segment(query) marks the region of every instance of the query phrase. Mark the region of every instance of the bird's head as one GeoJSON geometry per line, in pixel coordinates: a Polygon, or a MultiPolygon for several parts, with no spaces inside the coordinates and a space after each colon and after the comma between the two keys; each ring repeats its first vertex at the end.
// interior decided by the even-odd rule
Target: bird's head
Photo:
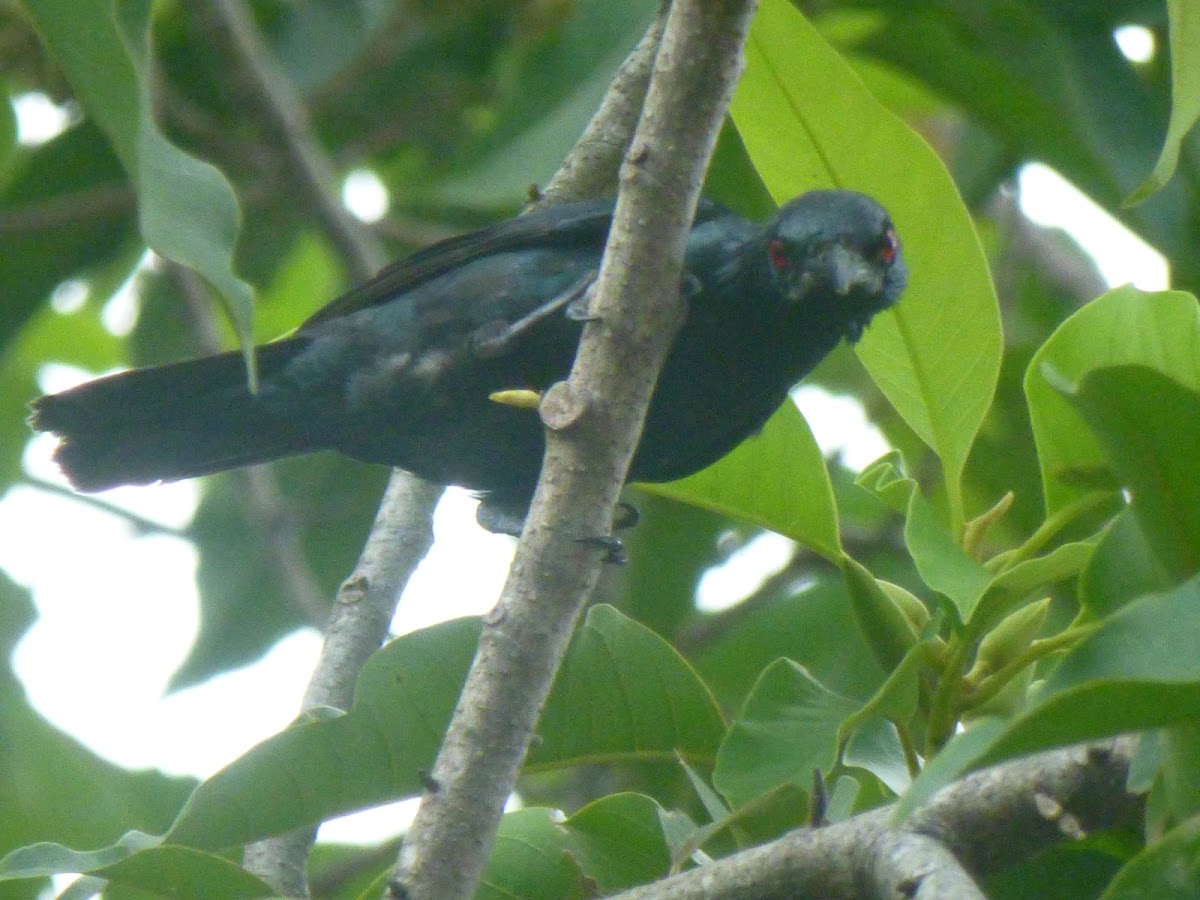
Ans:
{"type": "Polygon", "coordinates": [[[895,303],[907,283],[907,274],[897,233],[886,211],[875,200],[857,192],[842,190],[816,190],[803,195],[784,205],[766,231],[766,263],[774,290],[785,302],[805,309],[839,330],[852,343],[858,340],[874,315],[895,303]]]}

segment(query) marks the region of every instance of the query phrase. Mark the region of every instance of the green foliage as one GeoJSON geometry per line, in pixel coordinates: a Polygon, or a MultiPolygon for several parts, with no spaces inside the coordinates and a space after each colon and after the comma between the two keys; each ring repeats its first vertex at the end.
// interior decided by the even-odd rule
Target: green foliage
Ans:
{"type": "Polygon", "coordinates": [[[165,138],[154,120],[150,87],[149,27],[152,4],[149,0],[116,4],[95,0],[82,4],[67,0],[30,0],[24,5],[50,48],[60,60],[87,115],[103,129],[135,189],[141,234],[147,245],[169,259],[197,270],[216,288],[237,331],[253,375],[251,322],[253,303],[252,288],[233,273],[233,251],[239,225],[239,210],[233,191],[220,170],[189,155],[165,138]]]}
{"type": "MultiPolygon", "coordinates": [[[[853,352],[835,352],[812,380],[858,399],[895,449],[859,474],[823,457],[808,425],[791,404],[720,464],[679,483],[639,488],[644,520],[628,541],[633,561],[582,624],[540,724],[520,790],[537,805],[506,814],[479,897],[583,897],[633,887],[804,823],[815,798],[833,821],[891,802],[902,815],[969,770],[1038,750],[1136,730],[1147,733],[1131,784],[1150,793],[1140,833],[1096,836],[988,878],[995,896],[1196,896],[1200,696],[1200,310],[1197,26],[1189,3],[1049,4],[1032,0],[990,0],[972,5],[896,0],[841,0],[808,21],[783,0],[763,0],[747,50],[747,69],[709,177],[710,193],[753,213],[808,188],[838,184],[875,194],[894,214],[913,273],[910,289],[853,352]],[[1175,291],[1080,289],[1069,273],[1088,269],[1065,237],[1040,235],[1047,253],[1032,253],[990,203],[1024,161],[1045,159],[1169,259],[1175,291]],[[765,528],[797,543],[793,559],[732,611],[701,614],[694,604],[700,579],[765,528]],[[1115,48],[1114,27],[1145,24],[1161,49],[1154,61],[1133,65],[1115,48]],[[812,798],[815,770],[829,796],[812,798]]],[[[0,479],[21,482],[22,414],[41,365],[59,360],[93,370],[191,353],[198,316],[169,277],[143,272],[141,319],[130,337],[110,333],[100,311],[148,246],[197,269],[232,308],[236,335],[249,334],[249,279],[259,288],[258,338],[269,338],[300,321],[340,287],[342,263],[243,102],[238,73],[185,4],[25,0],[26,20],[0,11],[0,35],[15,52],[0,106],[0,398],[0,479]],[[40,146],[16,145],[12,98],[33,89],[77,103],[83,119],[40,146]],[[91,288],[81,309],[56,311],[50,293],[72,278],[91,288]]],[[[394,252],[515,208],[569,148],[654,6],[652,2],[256,3],[262,36],[308,106],[319,146],[342,168],[372,168],[390,190],[394,252]]],[[[477,641],[478,621],[461,619],[398,638],[373,656],[359,680],[353,709],[308,716],[199,785],[108,765],[39,718],[8,669],[0,682],[0,894],[33,897],[52,873],[86,873],[74,895],[97,886],[175,896],[255,896],[269,891],[233,862],[243,843],[420,791],[477,641]]],[[[207,482],[199,514],[185,532],[200,550],[201,634],[174,686],[189,685],[261,656],[278,638],[307,623],[272,550],[270,527],[234,475],[207,482]]],[[[362,543],[384,473],[340,460],[294,460],[275,468],[282,506],[322,597],[331,597],[362,543]]],[[[6,580],[0,587],[0,633],[9,652],[32,616],[24,594],[6,580]]],[[[349,896],[384,871],[393,854],[365,861],[332,895],[349,896]]]]}

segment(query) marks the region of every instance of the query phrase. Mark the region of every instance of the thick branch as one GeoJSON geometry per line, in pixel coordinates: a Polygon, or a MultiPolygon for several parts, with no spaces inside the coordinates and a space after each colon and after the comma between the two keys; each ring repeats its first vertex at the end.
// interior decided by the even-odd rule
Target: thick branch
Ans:
{"type": "Polygon", "coordinates": [[[621,170],[621,188],[607,248],[592,299],[593,321],[585,331],[571,377],[549,390],[541,411],[549,430],[543,473],[508,580],[497,607],[486,620],[477,655],[432,773],[431,783],[401,853],[398,873],[388,889],[391,897],[444,900],[470,897],[483,870],[505,802],[512,791],[539,714],[578,617],[598,577],[605,553],[587,541],[607,534],[655,382],[681,314],[678,290],[684,247],[707,163],[741,68],[742,47],[754,6],[753,0],[677,0],[671,7],[640,122],[621,170]]]}
{"type": "Polygon", "coordinates": [[[984,897],[973,879],[990,875],[1065,840],[1073,840],[1124,821],[1138,810],[1141,800],[1125,791],[1125,780],[1136,742],[1131,737],[1108,743],[1073,747],[1024,758],[975,773],[942,790],[901,825],[891,824],[891,808],[880,808],[827,828],[796,830],[779,839],[646,886],[616,895],[622,900],[717,900],[749,897],[833,900],[908,896],[925,900],[967,900],[984,897]]]}

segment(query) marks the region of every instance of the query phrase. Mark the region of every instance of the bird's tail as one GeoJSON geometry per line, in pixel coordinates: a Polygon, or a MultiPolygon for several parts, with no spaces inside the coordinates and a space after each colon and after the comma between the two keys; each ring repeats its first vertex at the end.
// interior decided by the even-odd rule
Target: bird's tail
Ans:
{"type": "MultiPolygon", "coordinates": [[[[32,403],[31,426],[36,430],[56,433],[62,439],[54,457],[76,489],[96,491],[123,484],[144,484],[201,475],[315,449],[302,424],[290,423],[269,409],[261,396],[248,392],[242,354],[233,352],[175,364],[134,370],[94,380],[64,392],[42,397],[32,403]]],[[[266,381],[295,355],[303,343],[291,338],[258,348],[260,378],[266,381]]]]}

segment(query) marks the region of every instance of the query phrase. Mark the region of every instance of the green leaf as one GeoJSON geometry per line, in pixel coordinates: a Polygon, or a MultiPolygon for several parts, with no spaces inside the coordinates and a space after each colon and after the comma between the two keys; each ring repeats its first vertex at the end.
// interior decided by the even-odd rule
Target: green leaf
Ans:
{"type": "Polygon", "coordinates": [[[1195,614],[1200,602],[1200,578],[1194,578],[1171,591],[1150,595],[1120,609],[1064,656],[1057,668],[1050,673],[1035,703],[1013,719],[986,719],[953,738],[923,771],[902,801],[901,816],[938,789],[973,768],[1027,753],[1133,731],[1191,723],[1200,718],[1200,657],[1194,651],[1200,644],[1200,618],[1195,614]]]}
{"type": "Polygon", "coordinates": [[[148,850],[161,846],[161,838],[136,831],[129,831],[110,847],[95,851],[79,852],[55,843],[39,843],[17,849],[0,860],[0,878],[25,878],[71,872],[88,873],[102,869],[143,850],[148,850]]]}
{"type": "Polygon", "coordinates": [[[636,527],[623,536],[630,560],[622,572],[620,607],[627,615],[663,636],[672,637],[696,615],[695,598],[696,589],[705,572],[722,561],[718,540],[730,529],[729,519],[702,508],[639,491],[641,495],[635,501],[641,517],[636,527]]]}
{"type": "MultiPolygon", "coordinates": [[[[352,711],[334,718],[308,719],[267,740],[198,787],[168,833],[170,842],[209,849],[236,845],[383,802],[417,794],[423,789],[420,773],[430,769],[478,642],[479,620],[472,618],[452,621],[396,639],[370,658],[360,677],[352,711]]],[[[714,758],[724,727],[719,710],[702,682],[669,644],[607,605],[590,609],[567,656],[538,728],[542,740],[526,760],[529,769],[546,769],[599,761],[675,760],[676,754],[707,764],[714,758]]]]}
{"type": "Polygon", "coordinates": [[[796,540],[830,560],[837,561],[842,555],[836,508],[826,465],[810,429],[794,403],[786,402],[759,433],[751,437],[717,463],[685,479],[671,483],[638,485],[641,489],[745,520],[796,540]]]}
{"type": "Polygon", "coordinates": [[[372,656],[361,673],[351,711],[337,718],[321,720],[308,719],[268,739],[197,787],[167,834],[168,842],[208,849],[232,846],[302,826],[315,824],[335,815],[421,792],[420,772],[429,770],[459,694],[478,639],[479,619],[465,617],[400,637],[372,656]]]}
{"type": "Polygon", "coordinates": [[[273,896],[276,892],[268,885],[227,859],[190,848],[162,844],[160,838],[138,832],[129,832],[114,845],[101,851],[77,852],[57,844],[38,844],[16,850],[0,861],[0,880],[74,873],[86,874],[112,885],[149,892],[156,896],[181,897],[244,898],[273,896]]]}
{"type": "Polygon", "coordinates": [[[575,637],[567,661],[561,669],[538,726],[539,741],[529,754],[525,765],[530,769],[614,760],[674,760],[678,754],[692,761],[709,764],[715,755],[725,727],[716,701],[688,663],[667,642],[609,605],[592,606],[575,637]]]}
{"type": "Polygon", "coordinates": [[[838,729],[842,721],[857,710],[858,703],[831,691],[818,682],[801,666],[789,660],[779,660],[762,673],[738,718],[730,727],[720,749],[714,774],[714,785],[735,809],[774,788],[789,783],[806,787],[812,783],[814,769],[828,772],[836,761],[838,729]]]}
{"type": "Polygon", "coordinates": [[[1084,611],[1093,619],[1104,618],[1132,600],[1145,594],[1170,587],[1171,581],[1156,557],[1138,520],[1131,509],[1126,508],[1104,529],[1093,553],[1080,576],[1079,595],[1084,611]]]}
{"type": "Polygon", "coordinates": [[[906,421],[941,458],[955,533],[964,519],[960,481],[967,454],[992,399],[1000,367],[1002,344],[998,307],[987,264],[969,214],[942,162],[927,144],[871,95],[848,65],[786,0],[765,0],[754,21],[747,46],[747,68],[730,109],[743,141],[770,192],[780,201],[817,187],[835,186],[856,189],[874,196],[890,210],[901,235],[911,274],[910,286],[894,310],[879,316],[857,351],[873,378],[906,421]]]}
{"type": "Polygon", "coordinates": [[[1141,851],[1119,871],[1103,894],[1100,900],[1191,900],[1200,894],[1200,816],[1177,827],[1141,851]]]}
{"type": "Polygon", "coordinates": [[[847,556],[842,567],[856,620],[881,669],[891,673],[911,651],[917,643],[919,632],[899,605],[866,568],[847,556]]]}
{"type": "Polygon", "coordinates": [[[905,515],[905,542],[922,578],[929,587],[951,599],[963,620],[969,617],[977,601],[991,581],[991,576],[984,567],[967,555],[954,539],[940,524],[934,511],[921,492],[916,482],[902,474],[899,454],[893,451],[875,462],[861,473],[856,483],[877,496],[892,508],[905,515]]]}
{"type": "Polygon", "coordinates": [[[499,900],[557,898],[580,898],[607,895],[653,881],[668,874],[671,859],[663,823],[671,815],[649,796],[620,792],[589,803],[568,819],[555,810],[532,808],[509,813],[503,817],[488,864],[475,897],[499,900]]]}
{"type": "Polygon", "coordinates": [[[1200,816],[1200,725],[1192,721],[1159,732],[1162,763],[1159,773],[1163,784],[1169,823],[1173,825],[1200,816]]]}
{"type": "Polygon", "coordinates": [[[668,874],[671,856],[663,826],[664,816],[668,814],[652,797],[632,793],[618,793],[600,799],[586,805],[564,823],[585,875],[595,882],[604,896],[653,881],[668,874]]]}
{"type": "Polygon", "coordinates": [[[1157,371],[1141,366],[1120,366],[1091,371],[1069,396],[1074,406],[1083,415],[1105,451],[1123,485],[1132,493],[1132,507],[1158,560],[1175,581],[1200,570],[1200,459],[1193,451],[1200,443],[1200,395],[1157,371]]]}
{"type": "Polygon", "coordinates": [[[911,783],[912,778],[907,766],[903,749],[896,727],[891,722],[880,719],[874,719],[855,732],[847,744],[842,761],[844,765],[861,768],[870,772],[892,791],[899,796],[911,783]]]}
{"type": "Polygon", "coordinates": [[[1126,205],[1138,204],[1162,188],[1175,172],[1183,140],[1200,118],[1200,11],[1191,0],[1167,0],[1171,68],[1172,74],[1172,105],[1170,119],[1161,154],[1150,175],[1125,201],[1126,205]]]}
{"type": "Polygon", "coordinates": [[[42,36],[62,64],[87,115],[104,130],[136,189],[141,233],[151,248],[170,260],[197,270],[219,293],[249,361],[252,357],[252,327],[253,289],[233,273],[233,256],[240,216],[233,190],[218,169],[189,155],[165,138],[152,118],[150,39],[152,0],[22,0],[42,36]]]}
{"type": "Polygon", "coordinates": [[[1079,383],[1092,369],[1131,364],[1148,366],[1194,390],[1200,390],[1200,309],[1194,296],[1181,292],[1146,293],[1127,285],[1110,291],[1093,301],[1063,323],[1032,358],[1025,379],[1025,389],[1041,467],[1048,516],[1054,514],[1100,486],[1116,489],[1108,470],[1108,460],[1099,443],[1070,401],[1055,388],[1079,383]]]}
{"type": "Polygon", "coordinates": [[[509,813],[502,818],[491,855],[475,894],[476,900],[504,900],[548,898],[575,900],[589,896],[579,864],[571,850],[570,840],[557,819],[561,816],[556,811],[540,808],[529,808],[509,813]]]}
{"type": "Polygon", "coordinates": [[[221,898],[230,899],[277,896],[278,891],[232,862],[219,856],[190,848],[165,845],[135,853],[126,859],[93,873],[112,884],[146,891],[158,896],[221,898]]]}
{"type": "Polygon", "coordinates": [[[693,655],[705,682],[716,692],[723,706],[739,709],[763,670],[782,656],[798,662],[824,684],[844,696],[866,699],[876,691],[885,678],[864,638],[853,612],[844,577],[832,574],[801,590],[791,588],[765,601],[753,616],[739,616],[728,622],[693,655]]]}
{"type": "Polygon", "coordinates": [[[1061,545],[1045,555],[1018,563],[994,578],[977,604],[967,625],[967,633],[975,638],[981,636],[1007,615],[1015,607],[1035,593],[1046,592],[1050,586],[1080,573],[1093,555],[1095,544],[1091,541],[1079,541],[1061,545]]]}

